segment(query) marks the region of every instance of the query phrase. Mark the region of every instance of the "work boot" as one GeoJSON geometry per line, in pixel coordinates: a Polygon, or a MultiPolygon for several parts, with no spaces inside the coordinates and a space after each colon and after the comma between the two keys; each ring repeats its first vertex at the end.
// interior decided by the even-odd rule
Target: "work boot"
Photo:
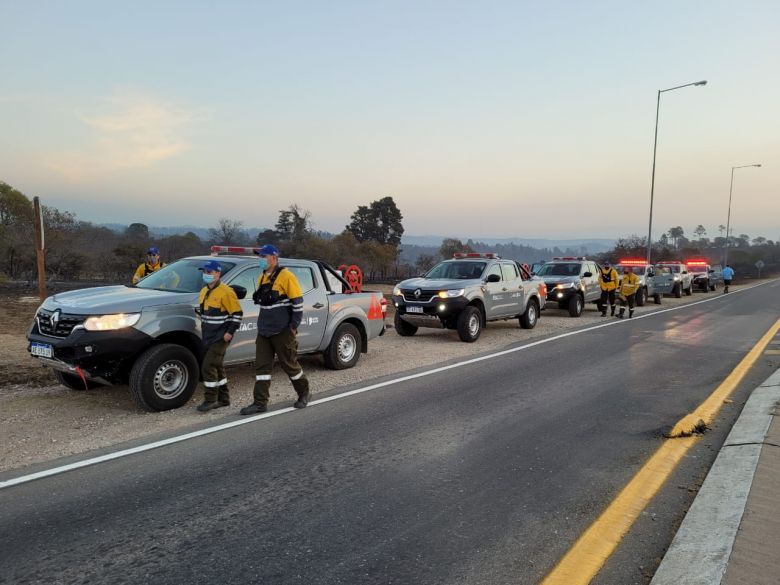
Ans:
{"type": "Polygon", "coordinates": [[[310,397],[310,391],[306,390],[303,394],[299,395],[298,400],[293,404],[294,408],[302,409],[306,407],[309,401],[310,397]]]}
{"type": "Polygon", "coordinates": [[[634,310],[630,309],[629,312],[629,318],[632,318],[634,313],[634,310]]]}
{"type": "Polygon", "coordinates": [[[614,316],[615,314],[615,309],[616,309],[614,305],[612,305],[611,308],[611,316],[614,316]]]}
{"type": "Polygon", "coordinates": [[[215,408],[217,408],[221,405],[216,401],[211,401],[205,400],[196,409],[200,412],[207,412],[215,408]]]}
{"type": "MultiPolygon", "coordinates": [[[[606,317],[607,316],[606,309],[606,308],[602,310],[601,315],[602,317],[606,317]]],[[[613,313],[614,315],[614,310],[613,313]]]]}
{"type": "Polygon", "coordinates": [[[241,409],[240,412],[241,415],[252,415],[267,412],[268,409],[266,404],[258,403],[254,403],[250,405],[241,409]]]}
{"type": "Polygon", "coordinates": [[[625,309],[623,308],[621,308],[618,315],[618,318],[623,319],[624,317],[625,309]]]}

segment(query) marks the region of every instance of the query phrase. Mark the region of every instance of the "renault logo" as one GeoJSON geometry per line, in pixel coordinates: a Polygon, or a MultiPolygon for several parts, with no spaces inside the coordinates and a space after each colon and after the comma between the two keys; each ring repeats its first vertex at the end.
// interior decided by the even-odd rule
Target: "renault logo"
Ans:
{"type": "Polygon", "coordinates": [[[50,320],[52,327],[56,329],[57,326],[60,319],[61,310],[57,309],[52,314],[50,318],[50,320]]]}
{"type": "Polygon", "coordinates": [[[416,289],[413,294],[414,294],[415,298],[419,298],[420,297],[422,292],[421,289],[416,289]]]}

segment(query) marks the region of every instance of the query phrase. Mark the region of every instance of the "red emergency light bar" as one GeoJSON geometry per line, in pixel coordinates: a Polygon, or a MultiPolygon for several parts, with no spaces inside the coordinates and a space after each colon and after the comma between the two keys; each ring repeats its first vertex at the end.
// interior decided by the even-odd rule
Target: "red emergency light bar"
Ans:
{"type": "Polygon", "coordinates": [[[584,256],[579,256],[581,257],[554,257],[553,260],[573,261],[576,260],[586,260],[588,259],[584,256]]]}
{"type": "Polygon", "coordinates": [[[705,266],[709,264],[709,261],[705,260],[691,260],[686,262],[687,265],[692,266],[705,266]]]}
{"type": "Polygon", "coordinates": [[[638,259],[623,259],[617,264],[627,266],[643,266],[647,265],[646,260],[638,259]]]}
{"type": "Polygon", "coordinates": [[[497,259],[500,257],[494,253],[455,253],[452,257],[456,259],[471,258],[478,258],[497,259]]]}
{"type": "Polygon", "coordinates": [[[260,252],[260,247],[252,247],[230,246],[221,246],[215,245],[210,248],[211,255],[217,255],[221,253],[226,254],[256,254],[260,252]]]}

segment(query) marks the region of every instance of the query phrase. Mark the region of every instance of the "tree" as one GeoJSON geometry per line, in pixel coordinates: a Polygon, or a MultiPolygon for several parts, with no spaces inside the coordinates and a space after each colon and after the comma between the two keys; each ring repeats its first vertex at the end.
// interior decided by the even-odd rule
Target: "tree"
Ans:
{"type": "Polygon", "coordinates": [[[671,240],[673,240],[673,244],[676,249],[679,248],[679,239],[684,236],[684,230],[681,226],[677,226],[669,229],[668,234],[671,240]]]}
{"type": "Polygon", "coordinates": [[[275,227],[277,237],[280,242],[298,241],[310,235],[311,231],[310,221],[311,213],[296,204],[292,204],[287,210],[280,210],[279,217],[275,227]]]}
{"type": "Polygon", "coordinates": [[[425,254],[421,254],[417,259],[415,263],[415,267],[420,274],[426,272],[436,264],[436,259],[433,255],[425,254]]]}
{"type": "Polygon", "coordinates": [[[767,238],[762,236],[758,236],[758,237],[753,238],[752,243],[755,246],[761,246],[767,244],[767,238]]]}
{"type": "Polygon", "coordinates": [[[699,241],[700,240],[701,240],[706,233],[706,230],[702,224],[700,224],[695,228],[694,233],[699,241]]]}
{"type": "Polygon", "coordinates": [[[360,206],[352,215],[350,224],[345,227],[360,242],[371,240],[384,245],[389,245],[397,248],[400,244],[404,229],[402,223],[403,217],[392,197],[385,197],[371,203],[370,206],[360,206]]]}
{"type": "Polygon", "coordinates": [[[723,237],[723,235],[726,230],[726,226],[722,224],[721,223],[718,227],[719,236],[723,237]]]}
{"type": "Polygon", "coordinates": [[[242,245],[246,243],[248,239],[246,234],[243,229],[243,222],[227,218],[219,218],[217,226],[208,230],[209,241],[214,244],[231,245],[242,245]]]}
{"type": "Polygon", "coordinates": [[[470,245],[466,244],[464,245],[460,239],[452,238],[445,238],[442,243],[439,249],[439,255],[445,259],[452,258],[454,254],[459,252],[472,253],[475,251],[470,245]]]}
{"type": "Polygon", "coordinates": [[[149,240],[150,236],[148,226],[142,223],[131,223],[125,230],[124,235],[128,238],[134,240],[140,240],[145,241],[149,240]]]}

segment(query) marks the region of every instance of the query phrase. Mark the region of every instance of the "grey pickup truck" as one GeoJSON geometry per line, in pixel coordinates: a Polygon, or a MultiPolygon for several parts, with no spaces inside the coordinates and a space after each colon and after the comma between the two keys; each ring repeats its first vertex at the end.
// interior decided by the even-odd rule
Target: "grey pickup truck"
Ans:
{"type": "Polygon", "coordinates": [[[521,326],[529,329],[535,326],[545,303],[546,291],[544,281],[534,277],[514,261],[501,259],[493,254],[455,254],[453,260],[446,260],[438,264],[422,277],[405,280],[394,288],[392,300],[396,309],[394,324],[397,333],[402,336],[413,336],[420,327],[456,329],[461,340],[465,342],[473,342],[477,340],[487,321],[518,319],[521,326]]]}
{"type": "MultiPolygon", "coordinates": [[[[145,410],[156,411],[176,408],[186,403],[193,394],[200,378],[199,364],[203,349],[200,338],[200,320],[196,313],[198,295],[203,285],[200,267],[208,260],[218,260],[222,266],[222,280],[236,291],[243,309],[243,321],[228,349],[225,362],[229,365],[253,362],[255,354],[254,346],[259,308],[252,300],[260,270],[256,256],[250,256],[253,248],[229,248],[239,252],[228,255],[189,257],[170,264],[133,285],[99,287],[60,293],[46,299],[38,310],[28,333],[29,352],[44,365],[52,368],[61,383],[75,391],[110,384],[128,384],[135,402],[145,410]]],[[[281,258],[280,264],[295,274],[303,290],[304,312],[298,335],[300,353],[322,353],[326,366],[334,370],[353,367],[372,339],[384,333],[384,299],[380,292],[354,292],[338,272],[325,263],[281,258]]]]}

